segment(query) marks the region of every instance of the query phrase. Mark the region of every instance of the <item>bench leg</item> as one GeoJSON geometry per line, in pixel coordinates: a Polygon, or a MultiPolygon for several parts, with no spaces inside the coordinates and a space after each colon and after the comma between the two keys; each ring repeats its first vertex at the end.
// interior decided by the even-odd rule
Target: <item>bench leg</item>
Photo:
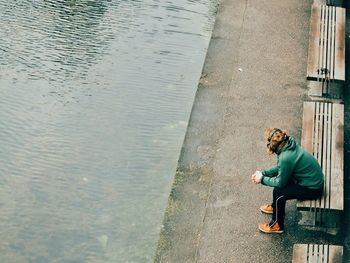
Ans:
{"type": "Polygon", "coordinates": [[[297,210],[298,215],[296,216],[299,220],[298,224],[302,226],[312,227],[331,228],[337,228],[340,226],[341,216],[341,212],[336,210],[322,209],[316,208],[312,208],[309,210],[297,210]]]}

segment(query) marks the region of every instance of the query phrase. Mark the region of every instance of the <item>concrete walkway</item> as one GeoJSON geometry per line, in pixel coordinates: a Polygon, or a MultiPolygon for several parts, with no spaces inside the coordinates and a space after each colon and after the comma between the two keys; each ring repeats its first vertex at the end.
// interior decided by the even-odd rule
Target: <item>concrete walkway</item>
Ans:
{"type": "MultiPolygon", "coordinates": [[[[268,235],[260,233],[257,228],[259,223],[269,222],[270,218],[259,211],[259,205],[270,202],[272,189],[261,185],[257,186],[250,183],[250,176],[255,170],[269,167],[275,163],[275,158],[266,155],[263,133],[267,127],[278,127],[286,129],[300,142],[302,117],[302,103],[307,98],[306,67],[311,0],[294,1],[282,0],[222,0],[216,22],[199,86],[167,209],[156,255],[155,262],[205,262],[209,263],[232,262],[242,263],[249,262],[291,262],[293,244],[310,242],[338,244],[343,245],[348,238],[349,228],[348,223],[335,235],[299,227],[296,222],[298,215],[295,210],[295,202],[287,202],[286,233],[282,235],[268,235]]],[[[345,245],[345,256],[348,258],[348,245],[345,245]]],[[[344,112],[349,119],[348,106],[344,112]]],[[[348,155],[349,149],[347,145],[345,151],[348,155]]],[[[344,99],[349,100],[347,92],[344,99]]]]}

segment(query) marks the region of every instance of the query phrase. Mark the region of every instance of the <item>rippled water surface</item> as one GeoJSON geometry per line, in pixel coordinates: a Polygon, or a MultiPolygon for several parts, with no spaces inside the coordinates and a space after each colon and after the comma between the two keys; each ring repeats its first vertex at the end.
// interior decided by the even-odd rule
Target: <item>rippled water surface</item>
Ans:
{"type": "Polygon", "coordinates": [[[1,143],[0,160],[0,262],[60,263],[139,262],[151,262],[153,257],[163,215],[185,132],[213,24],[217,0],[211,0],[97,0],[26,0],[16,1],[0,0],[0,139],[1,143]]]}

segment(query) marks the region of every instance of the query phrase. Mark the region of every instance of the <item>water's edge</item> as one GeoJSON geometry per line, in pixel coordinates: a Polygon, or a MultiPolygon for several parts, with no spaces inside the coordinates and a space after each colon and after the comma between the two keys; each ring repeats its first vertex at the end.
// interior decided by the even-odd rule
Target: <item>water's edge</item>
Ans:
{"type": "Polygon", "coordinates": [[[201,86],[203,82],[205,82],[206,77],[206,73],[204,71],[205,66],[206,66],[209,53],[209,47],[213,39],[213,36],[218,17],[221,0],[217,0],[217,6],[215,12],[215,19],[211,33],[210,38],[208,42],[207,50],[201,72],[203,72],[198,80],[197,90],[195,94],[191,112],[189,116],[189,120],[187,126],[185,134],[180,151],[177,168],[173,180],[170,193],[168,198],[168,202],[165,210],[159,237],[157,244],[154,258],[154,262],[161,262],[160,256],[164,248],[165,250],[167,235],[168,237],[171,225],[169,223],[174,212],[175,207],[174,206],[174,199],[176,199],[175,193],[178,186],[181,181],[184,181],[180,178],[183,176],[183,172],[181,172],[181,160],[183,156],[185,149],[185,142],[188,135],[191,124],[192,115],[195,107],[198,100],[198,93],[201,86]]]}

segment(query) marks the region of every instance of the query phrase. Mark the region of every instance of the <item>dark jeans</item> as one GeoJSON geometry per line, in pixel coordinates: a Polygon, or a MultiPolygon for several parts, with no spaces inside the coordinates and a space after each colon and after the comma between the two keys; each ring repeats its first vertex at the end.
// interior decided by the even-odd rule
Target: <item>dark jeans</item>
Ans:
{"type": "Polygon", "coordinates": [[[323,187],[319,189],[311,189],[292,183],[290,183],[283,188],[279,188],[275,187],[273,191],[273,200],[272,204],[273,210],[273,214],[271,222],[269,224],[271,228],[277,221],[281,229],[285,228],[284,227],[284,217],[286,201],[291,199],[306,200],[313,200],[318,198],[322,196],[323,192],[323,187]]]}

